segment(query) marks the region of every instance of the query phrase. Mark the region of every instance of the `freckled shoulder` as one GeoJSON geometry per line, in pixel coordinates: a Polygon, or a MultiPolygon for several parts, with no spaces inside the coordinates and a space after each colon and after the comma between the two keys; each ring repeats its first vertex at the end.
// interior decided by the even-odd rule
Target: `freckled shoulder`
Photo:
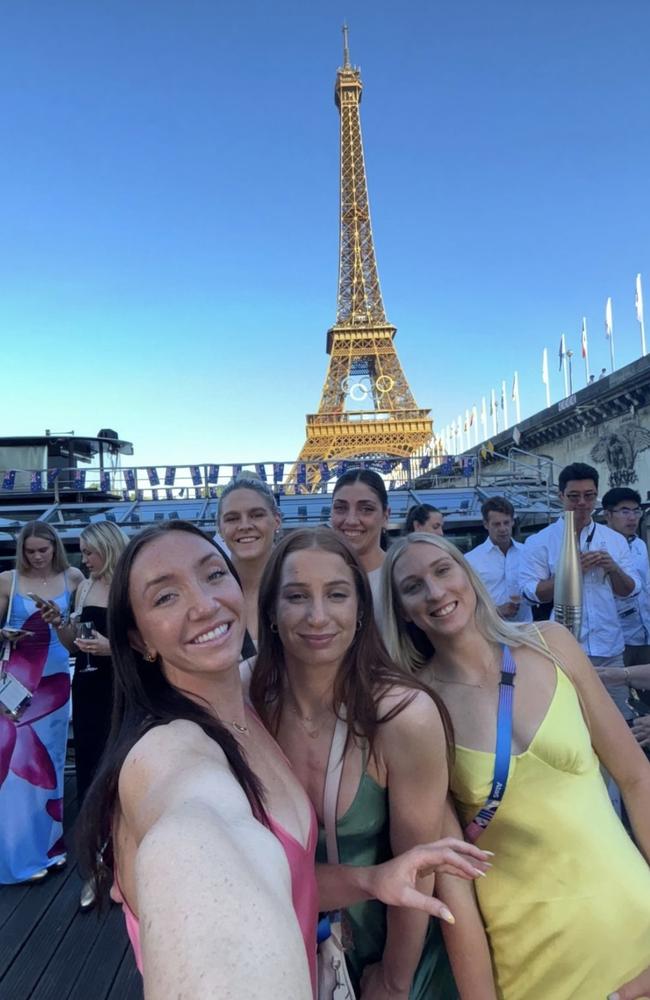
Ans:
{"type": "Polygon", "coordinates": [[[196,758],[209,758],[211,763],[228,767],[225,755],[220,747],[202,731],[200,727],[194,723],[186,720],[175,720],[164,725],[156,726],[143,735],[130,750],[121,769],[120,780],[120,791],[124,782],[127,787],[133,782],[148,784],[161,780],[168,772],[175,775],[180,767],[184,769],[196,758]]]}

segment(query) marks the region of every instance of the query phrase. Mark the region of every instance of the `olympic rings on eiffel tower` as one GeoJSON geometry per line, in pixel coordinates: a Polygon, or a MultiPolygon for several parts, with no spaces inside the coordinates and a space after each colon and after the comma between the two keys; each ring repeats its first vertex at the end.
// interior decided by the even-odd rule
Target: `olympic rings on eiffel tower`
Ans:
{"type": "Polygon", "coordinates": [[[394,380],[391,376],[385,375],[380,375],[375,382],[375,388],[381,395],[389,392],[394,388],[394,380]]]}
{"type": "Polygon", "coordinates": [[[349,388],[349,395],[351,399],[358,402],[366,399],[370,391],[370,388],[365,386],[361,381],[351,385],[349,388]],[[356,390],[359,395],[354,395],[356,390]]]}

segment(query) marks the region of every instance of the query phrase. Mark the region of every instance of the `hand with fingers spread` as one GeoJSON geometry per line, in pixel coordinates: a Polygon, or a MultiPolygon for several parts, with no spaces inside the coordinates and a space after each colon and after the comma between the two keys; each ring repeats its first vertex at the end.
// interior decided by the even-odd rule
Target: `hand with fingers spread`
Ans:
{"type": "Polygon", "coordinates": [[[408,907],[421,910],[450,923],[454,923],[454,916],[440,900],[419,891],[416,887],[416,880],[435,873],[445,873],[469,880],[486,875],[490,867],[490,852],[483,851],[476,846],[455,838],[446,838],[431,844],[418,846],[370,870],[370,891],[373,896],[388,905],[408,907]]]}

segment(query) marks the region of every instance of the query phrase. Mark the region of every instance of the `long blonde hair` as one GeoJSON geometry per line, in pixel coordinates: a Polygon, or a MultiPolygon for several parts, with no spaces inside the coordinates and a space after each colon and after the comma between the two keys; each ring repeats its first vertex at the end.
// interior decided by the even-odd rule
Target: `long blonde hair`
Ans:
{"type": "Polygon", "coordinates": [[[392,545],[388,551],[382,569],[381,585],[382,619],[382,634],[391,658],[405,670],[416,672],[430,660],[436,651],[422,629],[404,618],[400,598],[394,583],[394,567],[410,545],[423,544],[432,545],[449,555],[462,569],[468,578],[476,597],[475,623],[478,631],[488,642],[511,647],[526,646],[550,659],[553,657],[536,627],[530,624],[510,624],[501,619],[484,584],[456,546],[440,536],[424,532],[414,532],[392,545]]]}
{"type": "Polygon", "coordinates": [[[101,570],[95,574],[96,578],[104,577],[107,583],[110,583],[119,558],[128,541],[127,537],[117,525],[110,521],[101,521],[92,524],[83,529],[80,535],[80,543],[84,542],[98,553],[103,562],[101,570]]]}

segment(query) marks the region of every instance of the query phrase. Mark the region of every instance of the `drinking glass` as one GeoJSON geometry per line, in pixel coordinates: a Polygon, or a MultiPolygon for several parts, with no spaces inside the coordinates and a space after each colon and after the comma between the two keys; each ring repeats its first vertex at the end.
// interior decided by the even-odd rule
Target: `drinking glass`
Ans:
{"type": "MultiPolygon", "coordinates": [[[[88,621],[78,623],[76,627],[77,637],[83,640],[88,640],[93,638],[94,630],[93,623],[88,621]]],[[[93,672],[97,670],[97,667],[92,666],[90,660],[90,654],[86,651],[86,665],[79,671],[80,673],[93,672]]]]}

